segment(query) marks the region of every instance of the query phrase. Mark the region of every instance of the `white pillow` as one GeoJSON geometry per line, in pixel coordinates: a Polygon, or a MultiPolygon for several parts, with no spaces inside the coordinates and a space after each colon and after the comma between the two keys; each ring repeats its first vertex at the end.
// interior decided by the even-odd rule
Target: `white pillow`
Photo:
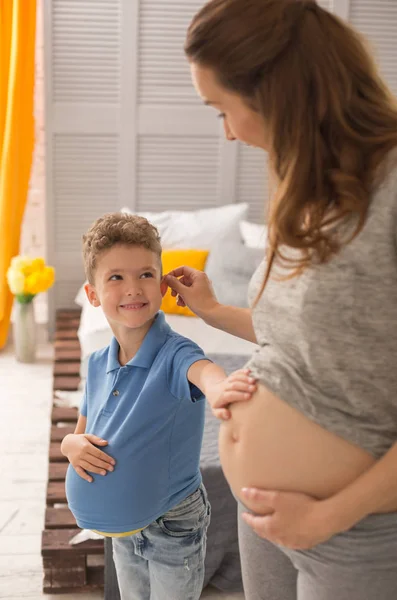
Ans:
{"type": "MultiPolygon", "coordinates": [[[[147,219],[158,228],[163,248],[193,248],[210,249],[222,239],[239,240],[241,236],[240,231],[240,221],[245,218],[248,210],[248,203],[238,203],[213,208],[190,211],[142,212],[137,213],[147,219]]],[[[128,208],[122,208],[122,213],[135,214],[128,208]]]]}
{"type": "Polygon", "coordinates": [[[248,288],[251,277],[264,259],[264,249],[250,248],[238,241],[233,242],[221,243],[215,248],[210,253],[206,264],[205,271],[212,282],[213,287],[218,300],[223,304],[244,307],[248,307],[248,288]]]}
{"type": "Polygon", "coordinates": [[[247,247],[252,248],[263,249],[266,247],[267,237],[267,226],[249,222],[243,220],[240,224],[240,229],[243,242],[247,247]]]}

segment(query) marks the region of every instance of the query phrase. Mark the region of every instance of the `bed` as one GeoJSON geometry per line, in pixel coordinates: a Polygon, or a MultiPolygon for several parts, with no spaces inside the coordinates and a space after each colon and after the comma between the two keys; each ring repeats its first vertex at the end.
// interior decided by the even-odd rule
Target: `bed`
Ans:
{"type": "MultiPolygon", "coordinates": [[[[242,591],[242,585],[237,535],[236,502],[223,475],[219,460],[217,446],[219,423],[212,414],[207,404],[205,427],[201,457],[201,469],[204,483],[207,489],[212,508],[212,518],[208,533],[205,579],[205,586],[209,583],[220,590],[226,592],[242,591]]],[[[228,373],[244,366],[255,345],[210,327],[197,318],[175,315],[166,315],[167,321],[175,331],[192,339],[202,347],[207,356],[222,366],[228,373]]],[[[86,374],[89,355],[94,351],[109,344],[112,333],[100,308],[93,308],[85,299],[81,289],[75,301],[83,307],[78,334],[81,347],[81,376],[83,385],[86,374]]],[[[118,596],[117,580],[112,557],[111,539],[106,539],[105,544],[105,600],[117,600],[118,596]]]]}

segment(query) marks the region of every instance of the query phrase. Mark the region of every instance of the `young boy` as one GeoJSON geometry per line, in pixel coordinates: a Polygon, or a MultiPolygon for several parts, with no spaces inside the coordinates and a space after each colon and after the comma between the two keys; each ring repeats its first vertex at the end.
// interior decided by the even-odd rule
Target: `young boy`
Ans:
{"type": "Polygon", "coordinates": [[[221,368],[206,359],[202,350],[194,343],[171,330],[159,308],[168,286],[162,281],[161,246],[157,230],[145,218],[113,212],[97,220],[83,238],[83,254],[88,283],[84,288],[92,306],[101,306],[115,336],[108,347],[94,353],[90,358],[85,392],[75,433],[64,437],[61,448],[70,463],[66,479],[66,489],[69,506],[79,526],[113,537],[113,552],[122,600],[198,600],[203,586],[206,533],[210,518],[210,508],[199,470],[199,461],[204,422],[204,396],[209,395],[213,406],[226,397],[231,401],[245,400],[255,388],[249,378],[235,389],[221,368]]]}

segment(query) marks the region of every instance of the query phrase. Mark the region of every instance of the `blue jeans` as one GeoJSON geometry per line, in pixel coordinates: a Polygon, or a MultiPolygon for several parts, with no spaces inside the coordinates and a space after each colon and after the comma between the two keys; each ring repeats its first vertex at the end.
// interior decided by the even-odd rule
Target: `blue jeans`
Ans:
{"type": "Polygon", "coordinates": [[[119,538],[113,538],[113,555],[122,600],[199,600],[202,591],[204,576],[204,564],[206,548],[206,534],[210,519],[210,507],[203,483],[198,489],[175,507],[135,535],[119,538]]]}

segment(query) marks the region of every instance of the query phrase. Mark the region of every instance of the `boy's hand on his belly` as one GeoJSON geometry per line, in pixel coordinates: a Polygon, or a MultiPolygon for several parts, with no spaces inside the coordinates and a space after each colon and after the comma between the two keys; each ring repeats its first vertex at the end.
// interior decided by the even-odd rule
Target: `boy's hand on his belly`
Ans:
{"type": "Polygon", "coordinates": [[[213,414],[218,418],[222,420],[228,420],[231,415],[229,408],[231,404],[238,402],[246,401],[250,400],[257,389],[257,382],[250,374],[249,369],[241,369],[234,372],[222,381],[214,385],[207,395],[207,398],[212,408],[213,414]]]}
{"type": "Polygon", "coordinates": [[[66,456],[78,475],[88,482],[92,482],[93,478],[86,471],[99,474],[103,476],[109,471],[113,471],[115,462],[113,458],[95,446],[106,446],[108,442],[92,434],[69,434],[64,439],[61,446],[62,453],[66,456]]]}

